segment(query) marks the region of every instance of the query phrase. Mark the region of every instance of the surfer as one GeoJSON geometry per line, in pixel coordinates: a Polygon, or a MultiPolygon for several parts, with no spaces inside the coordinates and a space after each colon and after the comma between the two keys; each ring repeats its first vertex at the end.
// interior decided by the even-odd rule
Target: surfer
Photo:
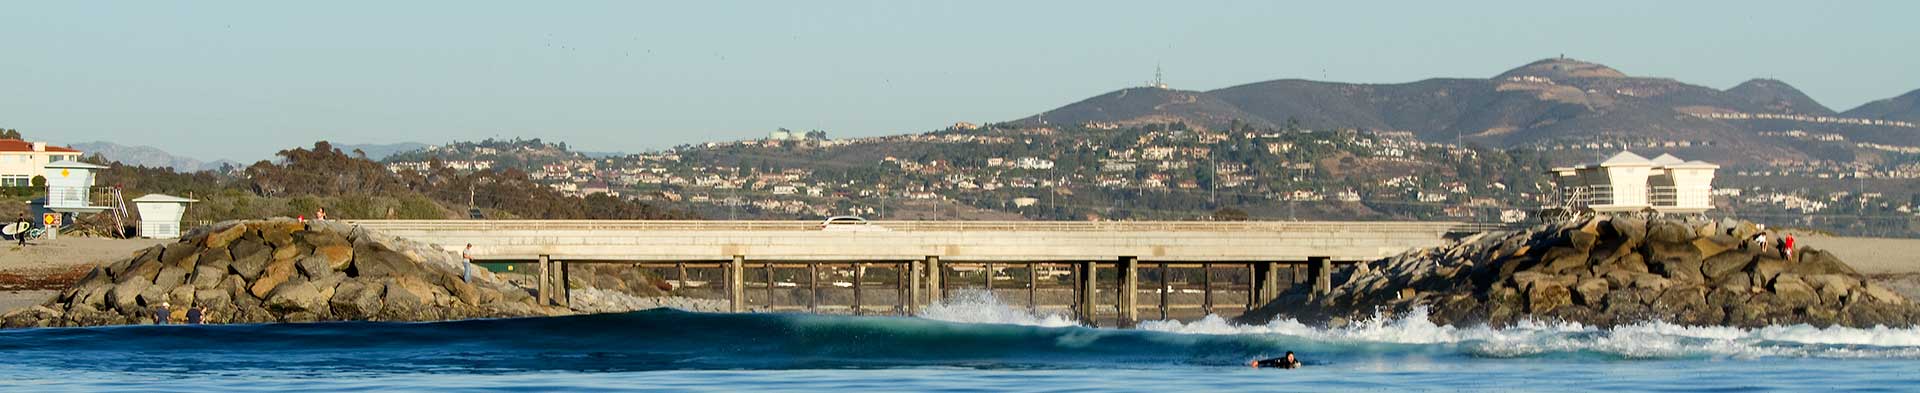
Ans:
{"type": "Polygon", "coordinates": [[[19,246],[24,247],[27,242],[27,233],[32,224],[26,218],[23,214],[19,215],[14,224],[16,233],[11,234],[17,238],[19,246]]]}
{"type": "Polygon", "coordinates": [[[1301,367],[1301,362],[1297,360],[1293,352],[1289,350],[1283,357],[1252,361],[1250,362],[1250,366],[1257,368],[1276,368],[1291,369],[1301,367]]]}

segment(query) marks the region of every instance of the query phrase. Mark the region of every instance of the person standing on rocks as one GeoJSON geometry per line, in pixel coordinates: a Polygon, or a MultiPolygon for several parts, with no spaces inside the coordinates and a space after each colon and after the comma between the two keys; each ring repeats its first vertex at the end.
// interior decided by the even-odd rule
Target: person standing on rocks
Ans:
{"type": "Polygon", "coordinates": [[[186,313],[186,324],[191,325],[197,325],[202,324],[204,313],[204,307],[202,306],[196,305],[189,308],[186,313]]]}
{"type": "Polygon", "coordinates": [[[1781,252],[1784,259],[1792,260],[1792,255],[1795,245],[1795,239],[1790,233],[1783,236],[1781,243],[1781,252]]]}
{"type": "Polygon", "coordinates": [[[1767,250],[1767,241],[1766,234],[1762,232],[1755,235],[1752,241],[1753,243],[1760,252],[1763,252],[1767,250]]]}
{"type": "Polygon", "coordinates": [[[169,323],[170,315],[170,304],[167,302],[162,302],[154,311],[154,323],[158,325],[164,325],[169,323]]]}
{"type": "Polygon", "coordinates": [[[473,244],[468,243],[462,253],[463,263],[463,282],[471,283],[470,272],[472,264],[472,259],[471,252],[473,248],[473,244]]]}

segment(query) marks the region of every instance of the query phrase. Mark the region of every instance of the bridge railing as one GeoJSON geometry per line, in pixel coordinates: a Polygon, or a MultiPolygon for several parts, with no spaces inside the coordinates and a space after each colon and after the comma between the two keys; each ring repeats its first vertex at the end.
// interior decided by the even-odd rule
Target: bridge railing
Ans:
{"type": "MultiPolygon", "coordinates": [[[[1500,224],[1456,222],[1398,222],[1254,221],[1232,222],[1144,221],[1057,222],[1039,221],[876,221],[869,224],[889,231],[936,232],[1091,232],[1146,231],[1188,232],[1245,231],[1305,231],[1336,232],[1346,230],[1428,232],[1473,232],[1502,229],[1500,224]]],[[[698,231],[800,231],[821,229],[821,223],[806,221],[706,221],[684,220],[354,220],[349,222],[390,230],[434,230],[467,229],[495,230],[538,229],[698,231]]]]}

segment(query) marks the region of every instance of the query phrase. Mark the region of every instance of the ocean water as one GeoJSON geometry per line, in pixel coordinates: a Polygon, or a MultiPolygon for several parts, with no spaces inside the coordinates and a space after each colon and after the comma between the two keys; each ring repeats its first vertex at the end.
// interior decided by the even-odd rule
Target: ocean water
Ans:
{"type": "Polygon", "coordinates": [[[397,391],[404,390],[912,391],[1750,391],[1920,391],[1920,329],[1830,329],[1790,326],[1744,329],[1650,323],[1603,329],[1564,323],[1529,323],[1507,328],[1435,326],[1417,315],[1326,330],[1283,319],[1259,326],[1233,326],[1216,317],[1190,323],[1152,322],[1131,330],[1082,328],[1059,316],[1032,315],[977,295],[932,307],[917,318],[828,316],[793,314],[710,314],[662,310],[553,318],[413,323],[343,323],[30,329],[0,331],[0,391],[397,391]],[[1295,350],[1307,366],[1293,370],[1251,369],[1246,362],[1295,350]]]}

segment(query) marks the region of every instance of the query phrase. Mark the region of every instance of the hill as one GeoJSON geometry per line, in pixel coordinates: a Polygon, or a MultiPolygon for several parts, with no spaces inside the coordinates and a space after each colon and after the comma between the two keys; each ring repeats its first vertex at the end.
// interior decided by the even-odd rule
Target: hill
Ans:
{"type": "MultiPolygon", "coordinates": [[[[1761,133],[1791,130],[1820,131],[1866,142],[1904,146],[1920,145],[1908,127],[1833,119],[1834,112],[1783,81],[1754,79],[1724,91],[1665,78],[1637,77],[1601,64],[1562,58],[1539,60],[1486,78],[1438,78],[1398,84],[1362,84],[1286,79],[1252,83],[1208,91],[1186,91],[1147,87],[1118,90],[1012,122],[1018,125],[1128,125],[1181,122],[1204,129],[1223,129],[1238,124],[1256,125],[1299,124],[1313,128],[1350,128],[1380,132],[1410,132],[1424,141],[1464,141],[1505,148],[1528,147],[1555,150],[1594,150],[1583,154],[1563,155],[1569,161],[1585,160],[1625,146],[1663,146],[1687,156],[1735,164],[1761,164],[1773,162],[1850,161],[1861,149],[1849,143],[1826,145],[1761,133]]],[[[1850,111],[1841,117],[1895,120],[1920,118],[1920,91],[1850,111]]]]}
{"type": "Polygon", "coordinates": [[[1874,101],[1844,112],[1842,116],[1849,117],[1916,122],[1920,122],[1920,88],[1893,98],[1874,101]]]}
{"type": "Polygon", "coordinates": [[[107,160],[130,165],[154,168],[168,168],[179,171],[188,172],[207,170],[217,170],[226,165],[239,166],[236,162],[225,160],[204,161],[196,158],[177,156],[155,147],[147,146],[131,146],[102,141],[75,144],[70,146],[91,155],[96,154],[107,160]]]}

